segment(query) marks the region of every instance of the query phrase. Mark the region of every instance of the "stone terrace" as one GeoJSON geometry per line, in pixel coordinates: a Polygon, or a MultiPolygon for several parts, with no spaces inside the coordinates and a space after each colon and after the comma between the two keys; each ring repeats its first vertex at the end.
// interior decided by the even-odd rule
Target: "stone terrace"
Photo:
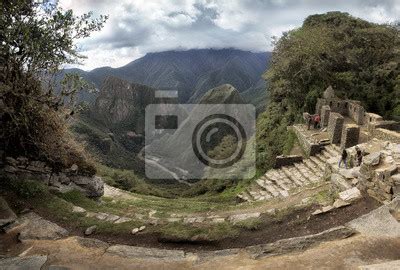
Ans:
{"type": "Polygon", "coordinates": [[[325,181],[324,173],[325,171],[325,165],[328,160],[336,159],[338,160],[340,155],[339,148],[333,145],[328,145],[318,154],[302,161],[291,166],[285,166],[278,169],[269,170],[265,175],[258,179],[245,191],[238,195],[239,198],[246,201],[263,201],[278,198],[285,198],[294,192],[307,187],[319,184],[325,181]]]}

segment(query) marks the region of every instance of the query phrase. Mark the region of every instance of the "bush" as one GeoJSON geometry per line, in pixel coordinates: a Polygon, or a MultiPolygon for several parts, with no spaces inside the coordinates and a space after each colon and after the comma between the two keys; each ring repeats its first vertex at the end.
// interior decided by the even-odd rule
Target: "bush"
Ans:
{"type": "Polygon", "coordinates": [[[72,138],[66,128],[66,120],[74,113],[75,105],[75,96],[78,91],[89,88],[78,75],[69,75],[61,82],[60,89],[55,89],[52,77],[64,64],[71,64],[83,57],[78,54],[74,45],[77,38],[89,37],[90,32],[99,30],[107,18],[101,15],[99,20],[90,20],[91,14],[85,14],[78,17],[73,15],[72,10],[66,11],[58,7],[56,3],[37,1],[16,0],[16,1],[2,1],[2,15],[0,19],[2,44],[0,48],[0,102],[2,110],[0,117],[1,126],[0,133],[1,142],[0,149],[8,156],[25,156],[32,159],[45,161],[56,170],[69,167],[74,164],[78,165],[82,173],[90,175],[95,174],[95,167],[88,160],[81,148],[72,138]]]}
{"type": "Polygon", "coordinates": [[[14,181],[10,181],[8,187],[13,191],[19,196],[26,199],[33,198],[41,196],[45,194],[47,190],[45,185],[39,182],[31,180],[16,180],[14,181]]]}

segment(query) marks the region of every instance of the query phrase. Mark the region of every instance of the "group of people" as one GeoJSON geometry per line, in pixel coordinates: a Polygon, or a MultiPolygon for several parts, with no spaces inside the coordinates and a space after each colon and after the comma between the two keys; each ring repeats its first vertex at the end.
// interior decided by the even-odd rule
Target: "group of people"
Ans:
{"type": "Polygon", "coordinates": [[[322,126],[320,126],[321,118],[319,114],[314,114],[316,115],[307,115],[306,120],[308,128],[309,131],[311,127],[312,125],[314,129],[318,129],[322,126]]]}
{"type": "MultiPolygon", "coordinates": [[[[354,158],[355,164],[355,166],[360,166],[362,162],[363,157],[363,153],[359,147],[357,145],[356,148],[355,146],[356,154],[354,158]]],[[[338,167],[341,168],[341,165],[344,164],[344,165],[347,170],[348,166],[348,157],[349,157],[348,153],[346,149],[345,148],[342,152],[341,158],[339,161],[338,167]]]]}

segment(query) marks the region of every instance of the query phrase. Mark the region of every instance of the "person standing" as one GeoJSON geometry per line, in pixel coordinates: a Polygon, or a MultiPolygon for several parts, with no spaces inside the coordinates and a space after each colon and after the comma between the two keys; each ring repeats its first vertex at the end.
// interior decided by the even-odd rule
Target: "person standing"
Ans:
{"type": "Polygon", "coordinates": [[[357,166],[360,166],[362,162],[363,156],[362,152],[358,146],[355,147],[356,153],[356,162],[357,166]]]}
{"type": "Polygon", "coordinates": [[[314,117],[314,129],[319,129],[320,127],[320,123],[321,119],[319,114],[316,114],[314,117]]]}
{"type": "Polygon", "coordinates": [[[346,170],[347,168],[347,160],[348,154],[346,150],[347,149],[343,149],[343,150],[340,161],[339,162],[338,167],[341,168],[341,164],[344,163],[346,170]]]}

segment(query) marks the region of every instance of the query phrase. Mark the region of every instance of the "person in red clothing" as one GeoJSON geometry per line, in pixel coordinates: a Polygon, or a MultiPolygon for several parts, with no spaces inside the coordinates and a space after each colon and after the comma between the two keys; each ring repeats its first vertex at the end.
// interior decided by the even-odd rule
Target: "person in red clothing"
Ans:
{"type": "Polygon", "coordinates": [[[320,114],[316,114],[314,117],[313,121],[314,123],[314,128],[316,129],[320,128],[320,123],[321,119],[319,115],[320,114]]]}

